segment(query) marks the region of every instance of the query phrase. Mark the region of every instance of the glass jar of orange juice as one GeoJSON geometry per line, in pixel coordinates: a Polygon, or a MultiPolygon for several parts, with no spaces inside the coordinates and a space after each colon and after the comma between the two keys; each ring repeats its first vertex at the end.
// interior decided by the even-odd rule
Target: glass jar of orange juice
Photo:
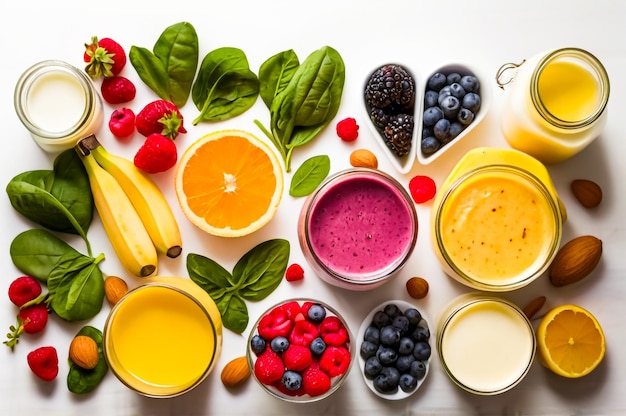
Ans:
{"type": "Polygon", "coordinates": [[[520,64],[505,64],[499,70],[496,77],[500,87],[508,91],[502,111],[502,131],[509,144],[514,148],[527,153],[544,163],[556,163],[566,160],[581,151],[600,135],[606,122],[610,85],[607,73],[601,62],[592,54],[584,50],[576,48],[562,48],[538,54],[520,64]]]}

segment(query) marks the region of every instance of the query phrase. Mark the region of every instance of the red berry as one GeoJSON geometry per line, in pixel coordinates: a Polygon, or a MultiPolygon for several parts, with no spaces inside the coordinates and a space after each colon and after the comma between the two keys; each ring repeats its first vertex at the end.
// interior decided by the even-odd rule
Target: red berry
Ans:
{"type": "Polygon", "coordinates": [[[88,75],[94,79],[98,78],[102,76],[109,77],[119,74],[125,65],[127,60],[126,53],[119,43],[109,38],[103,38],[99,40],[94,36],[89,44],[85,44],[86,49],[83,57],[84,61],[88,64],[85,69],[88,75]]]}
{"type": "Polygon", "coordinates": [[[302,373],[303,379],[303,383],[302,387],[305,393],[313,397],[321,395],[325,393],[330,389],[331,385],[331,381],[329,376],[317,366],[311,365],[302,373]]]}
{"type": "Polygon", "coordinates": [[[291,301],[286,303],[285,303],[277,307],[286,312],[288,319],[293,320],[302,312],[300,304],[296,301],[291,301]]]}
{"type": "Polygon", "coordinates": [[[176,146],[172,140],[160,134],[156,133],[147,137],[144,143],[137,152],[134,158],[134,165],[148,174],[158,173],[166,171],[175,165],[177,160],[177,150],[176,146]]]}
{"type": "Polygon", "coordinates": [[[284,366],[282,360],[275,352],[268,348],[268,349],[259,356],[256,361],[254,367],[254,372],[257,379],[264,384],[270,385],[277,381],[279,381],[284,373],[284,366]]]}
{"type": "Polygon", "coordinates": [[[336,130],[337,134],[342,140],[346,142],[350,142],[355,141],[358,137],[358,133],[359,127],[354,118],[350,117],[340,121],[337,125],[336,130]]]}
{"type": "Polygon", "coordinates": [[[311,364],[312,360],[312,355],[311,350],[307,347],[298,345],[290,344],[286,351],[285,351],[283,355],[283,359],[285,366],[286,370],[300,371],[304,370],[311,364]]]}
{"type": "Polygon", "coordinates": [[[319,324],[319,332],[324,342],[328,345],[341,346],[345,344],[349,339],[349,335],[347,330],[342,323],[338,317],[334,316],[328,316],[319,324]]]}
{"type": "Polygon", "coordinates": [[[119,138],[124,138],[129,136],[133,134],[135,129],[135,114],[131,109],[127,108],[120,108],[122,109],[117,109],[112,112],[111,117],[108,124],[110,130],[113,135],[119,138]]]}
{"type": "Polygon", "coordinates": [[[51,346],[44,346],[31,351],[27,356],[27,361],[30,368],[35,375],[45,381],[51,381],[55,379],[59,371],[58,362],[58,355],[56,349],[51,346]]]}
{"type": "Polygon", "coordinates": [[[415,203],[419,204],[424,203],[430,200],[435,197],[436,191],[436,185],[433,179],[427,176],[417,175],[412,178],[409,183],[409,190],[412,197],[415,203]]]}
{"type": "Polygon", "coordinates": [[[183,125],[184,120],[182,115],[176,105],[169,101],[160,99],[147,104],[137,115],[136,120],[136,128],[139,133],[147,137],[154,133],[159,133],[171,139],[175,139],[179,133],[185,133],[187,132],[183,125]]]}
{"type": "Polygon", "coordinates": [[[286,271],[285,277],[287,281],[293,281],[302,280],[304,277],[304,270],[299,264],[295,263],[289,266],[286,271]]]}
{"type": "Polygon", "coordinates": [[[126,103],[133,100],[136,94],[136,86],[128,79],[121,76],[111,76],[113,77],[108,77],[103,80],[101,86],[101,90],[102,96],[107,103],[112,104],[117,104],[126,103]]]}
{"type": "Polygon", "coordinates": [[[307,320],[302,320],[295,322],[293,329],[289,335],[289,340],[290,344],[299,345],[303,346],[308,347],[313,340],[319,335],[319,332],[317,326],[311,322],[307,320]]]}
{"type": "Polygon", "coordinates": [[[332,346],[328,346],[321,355],[319,362],[319,368],[331,377],[338,376],[346,372],[349,366],[351,359],[349,351],[345,347],[332,346]]]}
{"type": "Polygon", "coordinates": [[[269,313],[263,316],[260,320],[258,326],[258,332],[261,337],[268,341],[278,336],[288,337],[294,323],[289,317],[286,311],[279,308],[275,308],[269,313]]]}
{"type": "Polygon", "coordinates": [[[41,294],[42,290],[41,284],[34,278],[30,276],[21,276],[14,280],[10,285],[8,291],[9,300],[18,307],[20,307],[26,303],[37,298],[41,294]]]}
{"type": "Polygon", "coordinates": [[[26,307],[27,308],[20,309],[19,314],[19,318],[23,326],[24,332],[31,334],[41,332],[45,327],[47,323],[49,314],[46,305],[42,303],[26,307]]]}

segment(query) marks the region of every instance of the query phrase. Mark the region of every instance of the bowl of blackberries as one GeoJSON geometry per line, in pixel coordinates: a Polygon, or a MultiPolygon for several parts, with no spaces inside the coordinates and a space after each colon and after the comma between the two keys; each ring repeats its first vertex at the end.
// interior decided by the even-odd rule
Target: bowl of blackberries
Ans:
{"type": "Polygon", "coordinates": [[[331,395],[341,387],[347,379],[354,360],[355,343],[349,327],[337,310],[320,300],[300,298],[286,300],[271,307],[261,315],[254,325],[248,339],[247,358],[253,377],[268,394],[284,401],[302,403],[318,401],[331,395]]]}
{"type": "Polygon", "coordinates": [[[371,391],[380,397],[390,400],[400,400],[408,397],[417,391],[425,380],[428,374],[432,352],[430,343],[431,337],[429,325],[422,312],[410,303],[399,300],[392,300],[383,303],[374,308],[362,322],[357,337],[358,358],[359,366],[365,382],[371,391]]]}

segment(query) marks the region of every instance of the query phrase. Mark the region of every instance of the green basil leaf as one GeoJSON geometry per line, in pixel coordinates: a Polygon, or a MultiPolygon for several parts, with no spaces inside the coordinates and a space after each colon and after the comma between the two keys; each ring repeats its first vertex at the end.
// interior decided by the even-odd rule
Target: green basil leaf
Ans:
{"type": "Polygon", "coordinates": [[[328,175],[330,171],[330,158],[326,155],[318,155],[310,158],[304,161],[294,174],[291,180],[290,188],[289,192],[291,196],[298,197],[306,196],[313,192],[317,187],[328,175]]]}
{"type": "Polygon", "coordinates": [[[43,282],[47,281],[49,276],[62,258],[81,257],[82,255],[64,241],[44,229],[31,229],[18,234],[11,243],[10,248],[10,255],[14,264],[20,271],[37,279],[43,282]]]}
{"type": "Polygon", "coordinates": [[[199,254],[189,253],[186,259],[186,267],[191,280],[202,288],[215,300],[223,295],[224,290],[233,286],[231,273],[225,269],[215,261],[199,254]]]}
{"type": "Polygon", "coordinates": [[[269,110],[275,96],[276,96],[287,87],[300,63],[296,53],[291,49],[276,54],[262,63],[259,69],[259,77],[260,85],[259,94],[269,110]]]}
{"type": "Polygon", "coordinates": [[[67,386],[69,391],[76,394],[85,394],[94,390],[106,375],[108,371],[108,367],[103,349],[103,336],[100,330],[92,326],[85,326],[79,330],[76,336],[88,336],[94,340],[98,347],[98,353],[99,359],[97,365],[92,369],[84,369],[70,361],[69,366],[70,366],[67,378],[67,386]]]}
{"type": "Polygon", "coordinates": [[[236,283],[239,295],[244,299],[254,301],[262,300],[275,290],[282,280],[287,267],[290,251],[290,246],[288,240],[282,239],[276,239],[263,242],[253,248],[249,251],[238,261],[233,270],[233,279],[236,283]]]}
{"type": "Polygon", "coordinates": [[[129,49],[129,60],[140,78],[156,95],[165,100],[170,100],[169,91],[169,76],[166,69],[161,61],[148,49],[144,47],[133,46],[129,49]]]}
{"type": "Polygon", "coordinates": [[[216,304],[221,314],[224,327],[236,333],[241,334],[246,328],[249,321],[249,316],[247,307],[244,300],[232,292],[220,299],[216,304]]]}

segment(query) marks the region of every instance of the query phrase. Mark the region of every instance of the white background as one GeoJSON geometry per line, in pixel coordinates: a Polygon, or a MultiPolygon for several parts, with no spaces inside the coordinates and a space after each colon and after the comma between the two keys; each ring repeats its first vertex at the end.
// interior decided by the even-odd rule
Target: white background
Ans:
{"type": "MultiPolygon", "coordinates": [[[[380,168],[395,175],[405,186],[414,174],[431,175],[439,185],[464,152],[477,145],[507,146],[498,126],[504,92],[495,85],[495,73],[501,64],[520,61],[546,49],[573,46],[589,50],[605,64],[611,80],[609,119],[603,135],[578,156],[548,169],[569,212],[563,240],[590,233],[604,240],[603,260],[591,277],[580,284],[555,290],[543,278],[524,289],[505,295],[521,305],[541,294],[548,297],[548,307],[571,301],[591,310],[603,325],[608,349],[604,363],[592,374],[580,380],[567,380],[552,374],[536,362],[523,382],[512,391],[495,397],[477,397],[456,389],[443,373],[435,356],[428,379],[414,397],[398,402],[382,401],[367,389],[355,365],[346,385],[330,398],[304,407],[280,402],[264,393],[252,380],[240,389],[227,391],[218,376],[225,363],[244,353],[249,326],[242,336],[225,330],[223,354],[210,377],[192,392],[175,399],[147,399],[127,390],[110,372],[96,391],[83,397],[70,394],[65,386],[67,348],[72,337],[84,323],[101,328],[109,308],[107,304],[93,321],[70,325],[52,317],[43,335],[24,337],[13,353],[3,345],[0,349],[0,415],[221,415],[350,414],[367,415],[390,414],[460,415],[477,414],[574,415],[626,414],[626,332],[623,324],[626,269],[624,213],[626,209],[623,180],[626,174],[623,110],[626,106],[626,30],[626,3],[620,0],[486,1],[327,1],[160,1],[90,2],[69,0],[50,2],[21,0],[4,5],[0,25],[1,52],[0,106],[2,113],[1,183],[6,184],[17,173],[33,169],[51,169],[53,157],[38,149],[13,111],[13,86],[24,69],[43,59],[61,59],[82,68],[83,44],[93,36],[116,38],[128,51],[131,45],[151,47],[165,27],[180,21],[190,21],[199,33],[201,58],[216,47],[229,46],[243,48],[254,72],[272,54],[293,48],[301,60],[318,47],[329,44],[340,52],[346,63],[346,85],[337,120],[355,116],[362,128],[355,144],[343,144],[334,133],[334,123],[308,146],[295,150],[293,167],[312,155],[330,154],[333,172],[349,167],[348,154],[357,147],[368,148],[379,154],[380,168]],[[428,166],[416,165],[408,175],[396,174],[366,124],[360,96],[366,75],[380,64],[394,61],[405,63],[418,77],[418,82],[436,67],[453,62],[467,62],[489,75],[482,84],[493,91],[493,103],[485,120],[458,146],[428,166]],[[62,371],[53,383],[40,382],[27,368],[26,353],[40,345],[54,345],[59,351],[62,371]],[[604,201],[598,209],[585,211],[573,198],[568,185],[574,178],[590,178],[604,188],[604,201]]],[[[395,280],[375,291],[359,293],[333,288],[320,281],[306,265],[297,241],[296,222],[303,200],[285,195],[275,218],[262,230],[246,237],[228,240],[207,235],[190,225],[179,209],[173,192],[173,170],[155,177],[177,214],[184,236],[184,255],[177,260],[162,259],[160,273],[186,276],[184,256],[193,252],[213,258],[229,270],[248,249],[269,238],[287,238],[291,243],[291,261],[305,265],[305,280],[297,284],[285,282],[265,301],[248,304],[252,322],[270,305],[293,296],[314,296],[342,310],[354,333],[371,308],[391,298],[411,301],[435,322],[447,301],[468,290],[443,274],[432,253],[428,226],[431,204],[417,206],[421,230],[413,257],[395,280]],[[404,284],[410,276],[424,276],[432,287],[428,298],[416,302],[407,296],[404,284]]],[[[246,129],[262,137],[253,120],[269,121],[269,114],[260,99],[250,112],[224,123],[190,126],[198,111],[191,101],[182,109],[190,132],[176,140],[180,152],[198,137],[222,127],[246,129]]],[[[2,224],[0,282],[3,294],[19,273],[10,261],[9,244],[16,234],[34,226],[18,215],[5,197],[0,199],[2,224]]],[[[96,218],[88,234],[95,252],[105,252],[104,273],[123,275],[132,287],[140,282],[123,272],[96,218]]],[[[110,152],[132,157],[142,141],[138,134],[129,142],[117,142],[104,126],[97,135],[110,152]]],[[[136,83],[139,92],[131,107],[137,111],[155,97],[139,79],[130,64],[122,73],[136,83]]],[[[6,296],[0,296],[0,325],[7,328],[14,321],[15,309],[6,296]]],[[[107,119],[113,107],[105,106],[107,119]]],[[[288,188],[291,174],[284,179],[288,188]]]]}

